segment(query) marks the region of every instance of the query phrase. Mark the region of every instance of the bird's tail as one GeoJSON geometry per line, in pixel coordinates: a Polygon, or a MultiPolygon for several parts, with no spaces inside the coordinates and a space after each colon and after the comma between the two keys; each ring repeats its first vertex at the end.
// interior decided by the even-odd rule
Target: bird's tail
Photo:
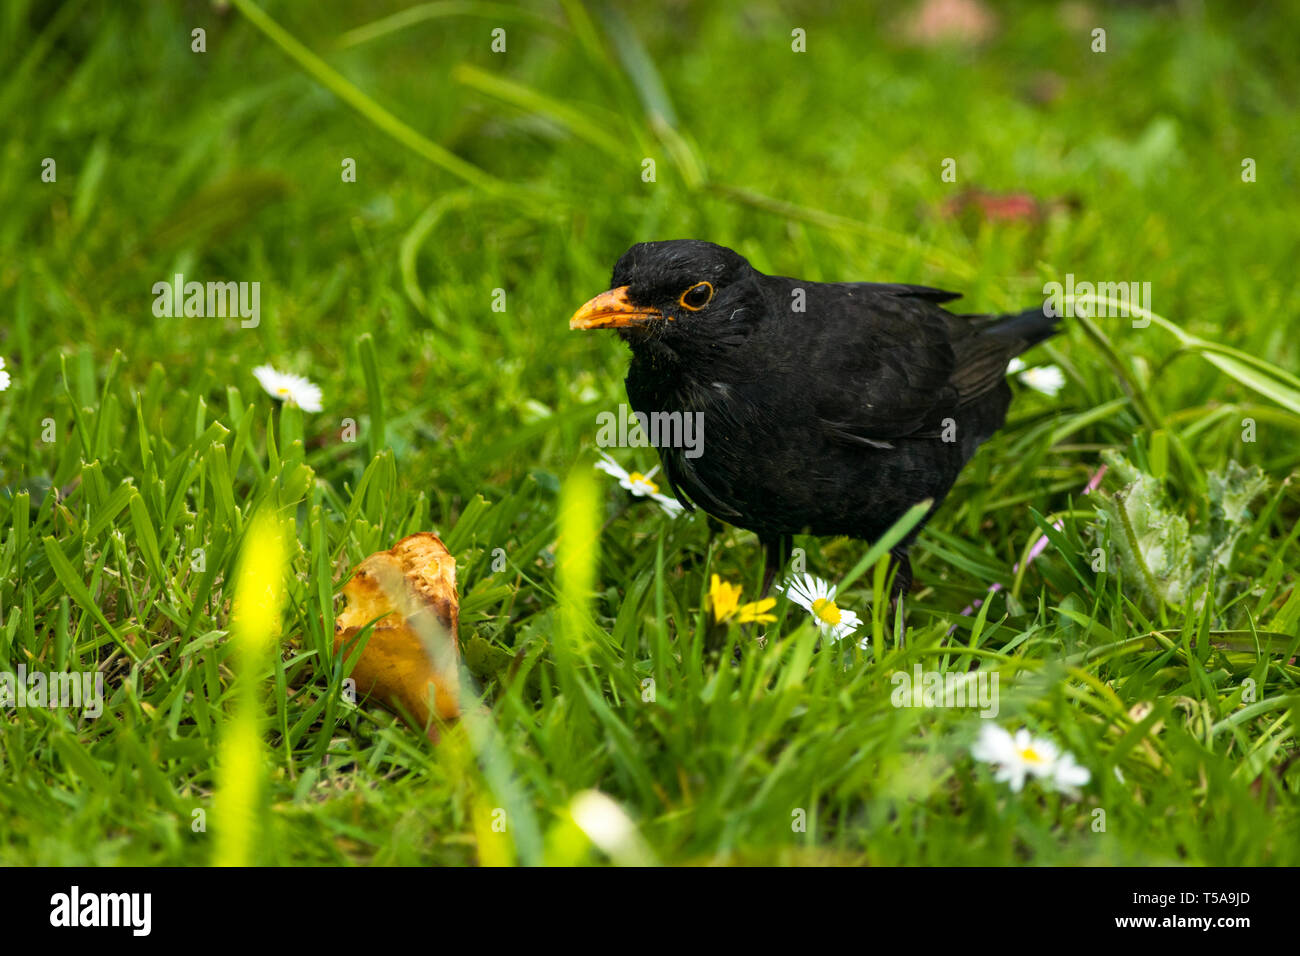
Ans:
{"type": "Polygon", "coordinates": [[[989,321],[982,331],[1003,337],[1023,340],[1025,349],[1044,341],[1058,331],[1059,316],[1046,314],[1041,306],[1020,313],[997,317],[989,321]]]}

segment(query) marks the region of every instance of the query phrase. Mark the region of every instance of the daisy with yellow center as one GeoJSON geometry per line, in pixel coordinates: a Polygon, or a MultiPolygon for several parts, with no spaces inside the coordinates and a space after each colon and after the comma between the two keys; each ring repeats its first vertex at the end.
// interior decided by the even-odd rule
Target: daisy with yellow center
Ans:
{"type": "Polygon", "coordinates": [[[606,454],[601,453],[600,460],[595,463],[595,467],[618,480],[619,485],[638,497],[647,497],[655,501],[668,515],[675,517],[685,510],[681,503],[672,498],[660,493],[658,485],[650,479],[660,470],[658,465],[645,474],[637,471],[629,472],[625,470],[606,454]]]}
{"type": "MultiPolygon", "coordinates": [[[[777,585],[777,590],[784,594],[792,601],[808,611],[824,638],[838,642],[856,631],[862,622],[855,612],[841,608],[836,601],[836,586],[805,572],[781,585],[777,585]]],[[[865,648],[870,645],[864,637],[859,643],[859,647],[865,648]]]]}
{"type": "Polygon", "coordinates": [[[263,365],[255,368],[253,374],[267,393],[277,400],[293,403],[307,412],[318,412],[322,410],[322,393],[320,387],[303,377],[278,371],[270,365],[263,365]]]}
{"type": "Polygon", "coordinates": [[[0,358],[0,392],[8,389],[11,383],[10,374],[5,370],[5,362],[3,358],[0,358]]]}
{"type": "Polygon", "coordinates": [[[1045,738],[1034,738],[1025,727],[1013,734],[995,724],[986,724],[971,749],[972,754],[977,760],[995,765],[994,779],[1009,783],[1013,792],[1021,792],[1027,778],[1032,777],[1042,780],[1049,788],[1070,794],[1090,780],[1090,772],[1077,764],[1072,754],[1062,753],[1054,742],[1045,738]]]}
{"type": "Polygon", "coordinates": [[[768,598],[742,605],[738,602],[742,592],[742,587],[721,580],[718,574],[712,574],[709,594],[709,601],[716,622],[721,623],[734,617],[738,623],[770,623],[776,620],[775,616],[767,612],[776,604],[775,598],[768,598]]]}
{"type": "MultiPolygon", "coordinates": [[[[646,476],[639,472],[634,471],[628,474],[631,489],[636,493],[643,495],[652,495],[658,492],[658,486],[646,476]]],[[[652,469],[652,473],[656,469],[652,469]]]]}

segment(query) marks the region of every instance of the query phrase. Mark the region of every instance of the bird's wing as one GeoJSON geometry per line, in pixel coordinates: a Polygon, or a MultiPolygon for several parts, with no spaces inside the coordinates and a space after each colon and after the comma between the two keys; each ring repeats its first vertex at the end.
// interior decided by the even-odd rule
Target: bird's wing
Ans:
{"type": "MultiPolygon", "coordinates": [[[[665,379],[653,365],[648,366],[634,357],[624,384],[633,407],[650,415],[658,411],[692,414],[702,411],[711,429],[718,427],[725,431],[730,427],[742,432],[751,426],[728,421],[737,413],[747,414],[749,410],[744,404],[733,407],[725,403],[719,403],[707,390],[696,392],[683,404],[674,379],[665,379]]],[[[697,505],[719,519],[728,520],[740,517],[740,513],[711,491],[708,484],[697,475],[694,462],[680,448],[663,446],[658,449],[669,489],[688,511],[694,511],[697,505]]]]}
{"type": "Polygon", "coordinates": [[[730,520],[741,518],[741,513],[712,492],[707,482],[700,479],[691,460],[674,451],[661,450],[661,460],[664,465],[664,475],[675,497],[690,511],[694,511],[697,505],[720,520],[730,520]]]}
{"type": "Polygon", "coordinates": [[[951,296],[941,291],[863,283],[819,285],[808,300],[809,321],[819,325],[814,334],[805,335],[800,351],[816,371],[813,402],[824,431],[837,441],[875,446],[887,445],[892,439],[936,433],[944,419],[989,391],[1004,378],[1008,358],[1015,352],[1000,337],[984,335],[964,319],[939,308],[933,294],[951,296]],[[893,289],[920,289],[923,294],[899,293],[893,289]]]}
{"type": "Polygon", "coordinates": [[[835,286],[849,290],[890,295],[905,298],[913,298],[936,303],[942,303],[962,298],[961,293],[924,286],[893,283],[854,282],[852,283],[834,283],[835,286]]]}

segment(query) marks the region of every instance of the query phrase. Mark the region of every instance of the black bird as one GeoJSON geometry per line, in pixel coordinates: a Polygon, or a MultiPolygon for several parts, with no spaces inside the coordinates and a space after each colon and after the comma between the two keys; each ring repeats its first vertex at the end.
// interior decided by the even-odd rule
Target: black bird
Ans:
{"type": "MultiPolygon", "coordinates": [[[[913,505],[932,498],[928,521],[980,444],[1003,425],[1012,394],[1005,378],[1009,360],[1054,334],[1056,319],[1039,308],[1008,316],[962,316],[939,307],[960,295],[922,286],[861,282],[823,283],[763,274],[733,250],[701,240],[636,243],[615,264],[610,289],[586,303],[570,320],[570,329],[616,328],[633,352],[625,389],[636,412],[702,413],[701,450],[659,446],[665,476],[680,500],[722,520],[756,532],[766,554],[763,594],[789,555],[794,533],[876,539],[913,505]]],[[[920,524],[893,550],[895,595],[907,592],[912,578],[908,551],[920,524]]]]}

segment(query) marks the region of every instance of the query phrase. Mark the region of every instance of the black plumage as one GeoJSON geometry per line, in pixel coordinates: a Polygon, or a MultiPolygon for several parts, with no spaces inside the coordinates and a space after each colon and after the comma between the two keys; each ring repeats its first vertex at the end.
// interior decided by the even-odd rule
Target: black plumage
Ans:
{"type": "MultiPolygon", "coordinates": [[[[1005,380],[1009,360],[1054,333],[1056,320],[1039,308],[1012,316],[961,316],[940,307],[960,295],[921,286],[865,282],[821,283],[759,273],[737,252],[695,239],[636,244],[618,260],[610,290],[585,305],[570,321],[573,328],[617,328],[633,352],[626,384],[630,404],[638,412],[702,413],[702,454],[690,458],[683,448],[659,447],[665,475],[678,497],[717,518],[757,532],[767,555],[764,593],[787,556],[792,534],[843,535],[874,541],[914,504],[929,498],[936,510],[977,447],[1003,425],[1012,394],[1005,380]]],[[[907,551],[920,525],[892,553],[898,566],[894,593],[906,591],[912,578],[907,551]]]]}

